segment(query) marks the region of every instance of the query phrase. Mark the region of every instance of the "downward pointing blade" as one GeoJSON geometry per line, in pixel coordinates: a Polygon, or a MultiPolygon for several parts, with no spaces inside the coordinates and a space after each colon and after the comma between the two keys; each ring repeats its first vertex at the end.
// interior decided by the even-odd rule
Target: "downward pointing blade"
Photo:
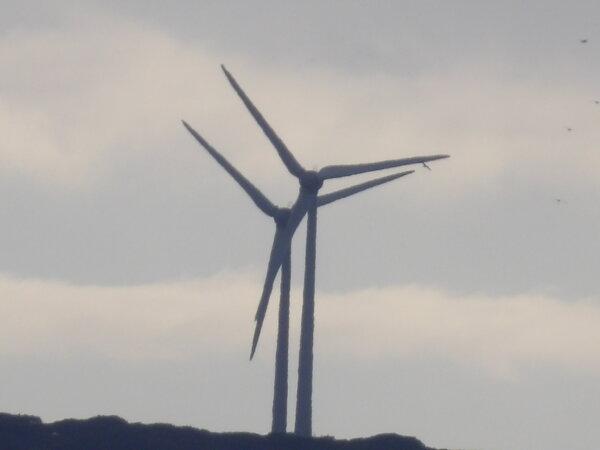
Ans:
{"type": "Polygon", "coordinates": [[[336,201],[363,191],[394,180],[415,172],[411,170],[379,178],[363,183],[320,196],[317,199],[317,206],[323,206],[336,201]]]}
{"type": "Polygon", "coordinates": [[[337,178],[390,168],[432,161],[449,157],[449,155],[433,155],[429,156],[413,157],[403,159],[389,160],[371,163],[350,165],[340,165],[326,166],[319,171],[319,176],[323,179],[337,178]]]}
{"type": "Polygon", "coordinates": [[[282,240],[283,230],[278,227],[275,234],[273,242],[263,291],[255,317],[256,325],[252,343],[250,359],[252,359],[256,349],[268,303],[274,282],[276,276],[283,261],[283,256],[285,256],[286,248],[282,240]]]}
{"type": "Polygon", "coordinates": [[[228,70],[222,65],[221,66],[223,71],[231,85],[243,102],[246,107],[263,131],[264,133],[274,146],[285,165],[291,174],[297,177],[301,176],[305,170],[298,162],[283,142],[267,122],[259,111],[248,97],[228,70]]]}
{"type": "Polygon", "coordinates": [[[301,195],[293,207],[287,225],[282,229],[278,229],[276,232],[270,256],[265,282],[255,318],[256,323],[251,352],[250,359],[252,359],[256,349],[265,317],[270,297],[275,279],[286,255],[290,250],[291,243],[293,235],[306,213],[307,209],[305,196],[301,195]]]}
{"type": "Polygon", "coordinates": [[[184,121],[181,122],[192,135],[207,151],[237,182],[251,198],[258,207],[260,209],[266,214],[271,217],[274,217],[278,209],[278,208],[269,201],[264,194],[263,194],[233,166],[196,131],[188,124],[184,121]]]}

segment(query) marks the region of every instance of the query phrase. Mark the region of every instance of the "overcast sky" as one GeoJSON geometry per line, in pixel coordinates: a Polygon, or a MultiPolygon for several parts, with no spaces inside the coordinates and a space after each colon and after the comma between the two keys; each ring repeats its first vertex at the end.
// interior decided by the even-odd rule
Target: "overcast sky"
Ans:
{"type": "MultiPolygon", "coordinates": [[[[222,75],[218,64],[225,63],[299,160],[307,168],[436,153],[453,155],[388,185],[323,208],[319,214],[315,352],[314,431],[348,438],[387,431],[416,436],[431,446],[474,449],[600,449],[596,419],[600,414],[600,239],[600,57],[600,5],[594,1],[396,1],[258,2],[180,1],[29,2],[5,0],[0,15],[0,410],[40,415],[46,420],[114,413],[138,421],[163,421],[217,430],[269,431],[271,411],[276,301],[272,303],[256,360],[248,362],[254,315],[275,227],[184,130],[179,120],[186,119],[277,204],[288,207],[296,198],[297,186],[222,75]]],[[[290,401],[290,424],[293,419],[305,229],[301,226],[294,240],[290,401]]],[[[344,180],[325,184],[323,192],[349,184],[344,180]]]]}

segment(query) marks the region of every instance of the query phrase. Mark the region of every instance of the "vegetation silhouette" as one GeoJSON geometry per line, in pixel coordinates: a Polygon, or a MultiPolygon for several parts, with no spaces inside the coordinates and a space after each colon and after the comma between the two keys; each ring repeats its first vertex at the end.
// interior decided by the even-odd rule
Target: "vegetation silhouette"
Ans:
{"type": "Polygon", "coordinates": [[[250,433],[217,433],[185,426],[175,426],[167,424],[152,424],[130,423],[117,416],[99,416],[84,420],[69,419],[46,424],[38,417],[26,415],[15,415],[0,413],[0,450],[433,450],[413,437],[406,437],[393,434],[383,434],[367,438],[344,440],[337,440],[331,437],[303,437],[291,434],[271,434],[266,436],[250,433]]]}

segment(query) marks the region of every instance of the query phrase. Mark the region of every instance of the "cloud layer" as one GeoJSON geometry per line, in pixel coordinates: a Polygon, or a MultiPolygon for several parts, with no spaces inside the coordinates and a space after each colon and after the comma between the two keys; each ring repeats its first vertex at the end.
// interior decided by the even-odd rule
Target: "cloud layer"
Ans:
{"type": "MultiPolygon", "coordinates": [[[[424,287],[397,286],[338,294],[319,294],[317,317],[317,351],[325,357],[347,358],[361,364],[370,361],[428,358],[457,364],[501,378],[518,378],[519,373],[548,365],[573,373],[600,373],[600,308],[596,299],[571,302],[536,294],[499,298],[475,296],[460,298],[424,287]]],[[[69,355],[81,353],[130,360],[193,359],[194,355],[211,354],[216,348],[222,354],[245,354],[251,336],[253,312],[260,286],[255,275],[229,274],[196,281],[186,281],[117,288],[70,285],[56,282],[1,278],[0,353],[7,355],[69,355]]],[[[270,358],[274,336],[276,301],[272,301],[269,325],[262,341],[261,358],[270,358]]],[[[299,319],[298,303],[294,302],[294,325],[299,319]]],[[[294,292],[295,300],[299,301],[299,292],[294,292]]]]}
{"type": "Polygon", "coordinates": [[[281,165],[221,75],[218,65],[225,61],[274,126],[307,167],[369,159],[390,158],[402,155],[446,152],[452,154],[454,171],[440,171],[440,177],[451,191],[504,183],[516,177],[547,185],[573,184],[597,188],[600,158],[594,146],[600,137],[596,122],[600,113],[592,101],[593,87],[584,83],[569,86],[562,77],[522,72],[510,66],[467,64],[443,74],[427,72],[418,78],[375,72],[350,74],[330,69],[309,67],[297,73],[283,67],[258,65],[236,54],[217,55],[198,44],[178,40],[148,26],[104,18],[52,30],[13,31],[0,37],[0,59],[6,69],[0,76],[0,127],[6,139],[0,151],[2,169],[61,185],[85,185],[123,166],[128,160],[144,158],[151,151],[163,151],[188,144],[178,120],[184,116],[235,161],[261,181],[271,183],[286,177],[281,165]]]}

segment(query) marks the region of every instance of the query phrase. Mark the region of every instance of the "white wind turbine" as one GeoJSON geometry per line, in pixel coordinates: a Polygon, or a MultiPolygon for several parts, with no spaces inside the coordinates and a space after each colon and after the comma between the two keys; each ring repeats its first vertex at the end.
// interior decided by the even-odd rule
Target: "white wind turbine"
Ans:
{"type": "MultiPolygon", "coordinates": [[[[289,335],[289,306],[291,267],[291,248],[288,246],[281,265],[281,286],[278,325],[273,406],[272,433],[285,433],[287,426],[288,359],[289,335]]],[[[261,211],[274,220],[276,225],[274,244],[281,239],[281,235],[289,220],[290,214],[290,209],[276,206],[253,184],[246,178],[197,132],[183,120],[183,124],[190,133],[242,188],[250,197],[261,211]]],[[[376,179],[317,197],[317,206],[323,206],[349,196],[407,175],[414,171],[406,171],[376,179]]]]}
{"type": "Polygon", "coordinates": [[[221,66],[230,83],[266,136],[272,143],[289,172],[298,179],[300,186],[298,198],[290,210],[288,222],[273,245],[264,286],[256,315],[256,326],[252,346],[251,357],[255,352],[275,278],[286,256],[293,234],[306,213],[308,215],[303,302],[302,313],[295,426],[295,433],[304,436],[310,436],[312,432],[312,390],[315,280],[317,217],[318,193],[325,180],[407,165],[424,163],[449,157],[449,155],[437,155],[414,157],[361,164],[326,166],[317,171],[307,171],[295,158],[225,67],[221,66]]]}

